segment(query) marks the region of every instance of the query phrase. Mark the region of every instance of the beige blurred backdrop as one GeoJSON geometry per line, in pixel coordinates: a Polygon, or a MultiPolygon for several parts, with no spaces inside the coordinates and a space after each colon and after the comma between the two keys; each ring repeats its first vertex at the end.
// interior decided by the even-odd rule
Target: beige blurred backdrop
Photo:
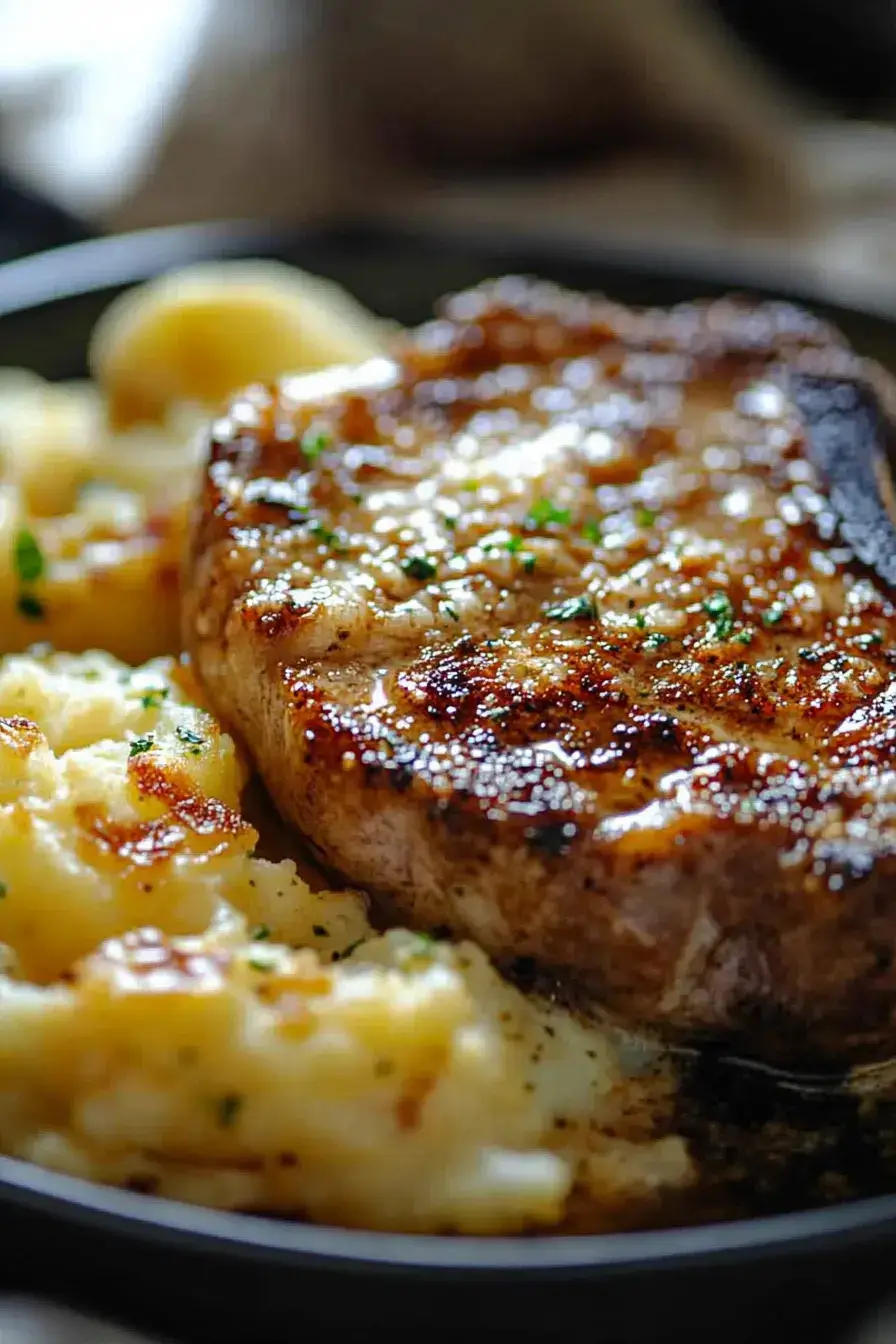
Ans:
{"type": "Polygon", "coordinates": [[[896,304],[896,131],[888,121],[850,121],[792,91],[756,63],[700,0],[195,0],[0,0],[0,156],[23,182],[109,230],[231,216],[310,221],[361,214],[459,229],[479,227],[581,240],[621,239],[769,261],[806,277],[821,276],[842,295],[896,304]]]}

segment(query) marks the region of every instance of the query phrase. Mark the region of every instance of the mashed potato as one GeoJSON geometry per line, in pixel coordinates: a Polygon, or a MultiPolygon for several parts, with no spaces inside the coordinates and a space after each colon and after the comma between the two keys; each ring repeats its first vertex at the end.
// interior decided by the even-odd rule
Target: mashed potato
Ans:
{"type": "Polygon", "coordinates": [[[575,1193],[585,1190],[611,1211],[694,1179],[685,1144],[631,1121],[630,1074],[644,1072],[645,1059],[630,1060],[612,1033],[585,1026],[568,1012],[526,997],[500,978],[480,950],[399,930],[377,935],[357,893],[313,892],[288,861],[270,864],[253,855],[256,836],[237,810],[246,771],[231,741],[193,700],[188,675],[171,659],[131,670],[105,654],[63,655],[38,652],[0,663],[0,938],[7,949],[0,981],[0,1150],[59,1170],[226,1208],[274,1211],[379,1229],[495,1233],[558,1225],[575,1193]]]}
{"type": "Polygon", "coordinates": [[[252,856],[258,835],[239,815],[239,798],[248,770],[212,717],[190,703],[175,661],[159,660],[134,671],[100,652],[81,655],[9,656],[0,663],[0,940],[22,975],[41,984],[52,980],[106,939],[150,922],[170,933],[199,933],[234,906],[298,943],[337,952],[368,930],[360,896],[311,894],[288,861],[274,866],[252,856]]]}
{"type": "Polygon", "coordinates": [[[202,450],[200,429],[212,408],[243,383],[382,351],[382,325],[337,286],[289,267],[261,263],[229,262],[191,267],[136,287],[111,304],[94,331],[90,356],[97,381],[53,384],[18,368],[0,372],[0,651],[20,651],[40,639],[72,652],[100,647],[135,664],[179,649],[179,569],[187,514],[202,450]]]}

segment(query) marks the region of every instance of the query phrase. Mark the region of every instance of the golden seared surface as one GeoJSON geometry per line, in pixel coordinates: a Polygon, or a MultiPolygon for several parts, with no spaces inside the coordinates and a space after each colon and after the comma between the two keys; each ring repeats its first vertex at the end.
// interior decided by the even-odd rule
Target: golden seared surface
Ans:
{"type": "Polygon", "coordinates": [[[246,741],[280,809],[307,834],[324,861],[422,925],[442,924],[478,940],[494,955],[531,957],[568,970],[618,1012],[672,1029],[740,1033],[754,1048],[787,1055],[884,1049],[892,1029],[894,926],[887,893],[896,874],[894,605],[832,536],[830,511],[811,464],[782,366],[801,360],[855,366],[834,332],[788,305],[709,304],[641,314],[525,280],[506,279],[451,298],[397,357],[248,390],[212,430],[204,496],[194,521],[184,631],[211,702],[246,741]]]}

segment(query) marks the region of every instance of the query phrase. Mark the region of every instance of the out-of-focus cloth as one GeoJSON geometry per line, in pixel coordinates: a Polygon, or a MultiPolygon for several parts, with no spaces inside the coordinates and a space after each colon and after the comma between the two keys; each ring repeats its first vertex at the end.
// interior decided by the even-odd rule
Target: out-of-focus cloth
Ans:
{"type": "Polygon", "coordinates": [[[248,214],[298,222],[357,211],[391,218],[582,239],[625,239],[770,260],[838,285],[845,296],[896,302],[896,128],[824,119],[761,71],[698,0],[453,0],[448,6],[429,0],[304,0],[128,0],[30,0],[0,0],[0,157],[29,185],[108,229],[248,214]],[[577,157],[565,170],[557,166],[574,149],[577,157]]]}

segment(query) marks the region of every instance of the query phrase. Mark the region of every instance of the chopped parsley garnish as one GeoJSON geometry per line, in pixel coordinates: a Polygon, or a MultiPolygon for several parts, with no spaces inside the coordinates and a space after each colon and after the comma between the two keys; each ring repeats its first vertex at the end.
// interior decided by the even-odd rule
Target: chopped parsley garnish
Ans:
{"type": "Polygon", "coordinates": [[[504,551],[511,555],[515,555],[522,550],[524,543],[522,538],[517,535],[513,535],[502,541],[485,543],[483,549],[488,552],[499,551],[504,551]]]}
{"type": "Polygon", "coordinates": [[[855,642],[863,648],[879,645],[883,643],[883,637],[880,633],[874,632],[862,633],[856,637],[855,642]]]}
{"type": "Polygon", "coordinates": [[[603,541],[602,524],[596,521],[589,521],[584,524],[582,534],[584,539],[596,545],[600,545],[603,541]]]}
{"type": "Polygon", "coordinates": [[[248,960],[249,967],[259,973],[269,973],[274,969],[275,963],[257,957],[253,957],[248,960]]]}
{"type": "Polygon", "coordinates": [[[218,1123],[223,1127],[230,1127],[235,1121],[243,1105],[243,1099],[238,1093],[228,1093],[223,1096],[217,1104],[218,1123]]]}
{"type": "Polygon", "coordinates": [[[657,517],[657,511],[645,507],[639,507],[636,513],[636,521],[639,527],[646,528],[653,526],[657,517]]]}
{"type": "Polygon", "coordinates": [[[781,602],[778,601],[773,603],[763,615],[763,623],[767,626],[772,626],[777,624],[783,619],[786,614],[786,606],[781,602]]]}
{"type": "Polygon", "coordinates": [[[141,695],[140,700],[143,709],[147,710],[159,708],[162,702],[169,694],[169,688],[164,687],[148,691],[141,695]]]}
{"type": "Polygon", "coordinates": [[[526,554],[522,559],[522,567],[525,572],[531,574],[535,570],[537,562],[536,556],[532,554],[526,554]]]}
{"type": "Polygon", "coordinates": [[[483,718],[497,720],[505,718],[509,716],[511,712],[509,708],[503,706],[485,710],[481,713],[483,718]]]}
{"type": "Polygon", "coordinates": [[[719,591],[712,594],[703,601],[702,605],[704,610],[710,616],[713,627],[713,634],[715,638],[721,640],[729,638],[733,631],[735,617],[733,606],[727,593],[719,591]]]}
{"type": "Polygon", "coordinates": [[[175,731],[177,738],[186,744],[197,745],[204,745],[204,738],[190,729],[182,726],[178,726],[175,731]]]}
{"type": "Polygon", "coordinates": [[[456,605],[452,602],[448,600],[444,600],[439,603],[439,611],[451,619],[456,622],[460,619],[456,605]]]}
{"type": "Polygon", "coordinates": [[[471,478],[461,484],[461,488],[465,490],[465,491],[474,492],[479,490],[481,486],[481,481],[475,478],[471,478]]]}
{"type": "Polygon", "coordinates": [[[755,633],[750,629],[743,629],[733,636],[733,639],[737,642],[748,646],[752,641],[755,633]]]}
{"type": "Polygon", "coordinates": [[[560,621],[586,620],[593,621],[597,619],[597,609],[594,597],[590,594],[585,593],[571,598],[546,609],[545,614],[548,618],[560,621]]]}
{"type": "Polygon", "coordinates": [[[328,528],[318,520],[312,523],[310,530],[311,535],[325,545],[336,551],[344,551],[346,548],[342,540],[336,532],[328,528]]]}
{"type": "Polygon", "coordinates": [[[437,567],[435,562],[428,557],[420,555],[411,555],[404,558],[400,563],[400,567],[409,577],[422,582],[432,578],[436,573],[437,567]]]}
{"type": "Polygon", "coordinates": [[[152,734],[147,735],[133,739],[130,744],[129,753],[130,758],[143,754],[151,750],[154,745],[154,738],[152,734]]]}
{"type": "Polygon", "coordinates": [[[658,632],[651,632],[644,641],[642,647],[648,651],[655,651],[670,642],[669,637],[658,632]]]}
{"type": "Polygon", "coordinates": [[[261,923],[253,930],[250,936],[252,941],[265,941],[271,937],[271,929],[267,924],[261,923]]]}
{"type": "Polygon", "coordinates": [[[0,901],[6,897],[8,890],[7,884],[4,882],[0,882],[0,901]]]}
{"type": "Polygon", "coordinates": [[[330,445],[332,441],[332,436],[326,428],[312,426],[303,433],[301,440],[301,447],[306,458],[313,460],[320,456],[330,445]]]}
{"type": "Polygon", "coordinates": [[[569,509],[559,508],[550,500],[543,498],[534,503],[525,521],[526,527],[537,528],[550,524],[568,525],[572,519],[569,509]]]}
{"type": "Polygon", "coordinates": [[[24,583],[31,583],[41,578],[44,572],[44,558],[38,542],[32,533],[26,529],[22,529],[17,532],[14,542],[14,561],[16,576],[24,583]]]}
{"type": "Polygon", "coordinates": [[[444,526],[449,530],[453,531],[457,528],[458,522],[457,518],[451,515],[443,515],[442,521],[444,526]]]}
{"type": "Polygon", "coordinates": [[[635,623],[638,629],[642,631],[646,629],[647,623],[646,617],[642,612],[638,612],[635,617],[635,623]]]}
{"type": "Polygon", "coordinates": [[[32,620],[39,620],[44,618],[45,614],[45,608],[39,599],[32,594],[24,593],[19,595],[17,602],[17,608],[20,614],[27,619],[32,620]]]}

